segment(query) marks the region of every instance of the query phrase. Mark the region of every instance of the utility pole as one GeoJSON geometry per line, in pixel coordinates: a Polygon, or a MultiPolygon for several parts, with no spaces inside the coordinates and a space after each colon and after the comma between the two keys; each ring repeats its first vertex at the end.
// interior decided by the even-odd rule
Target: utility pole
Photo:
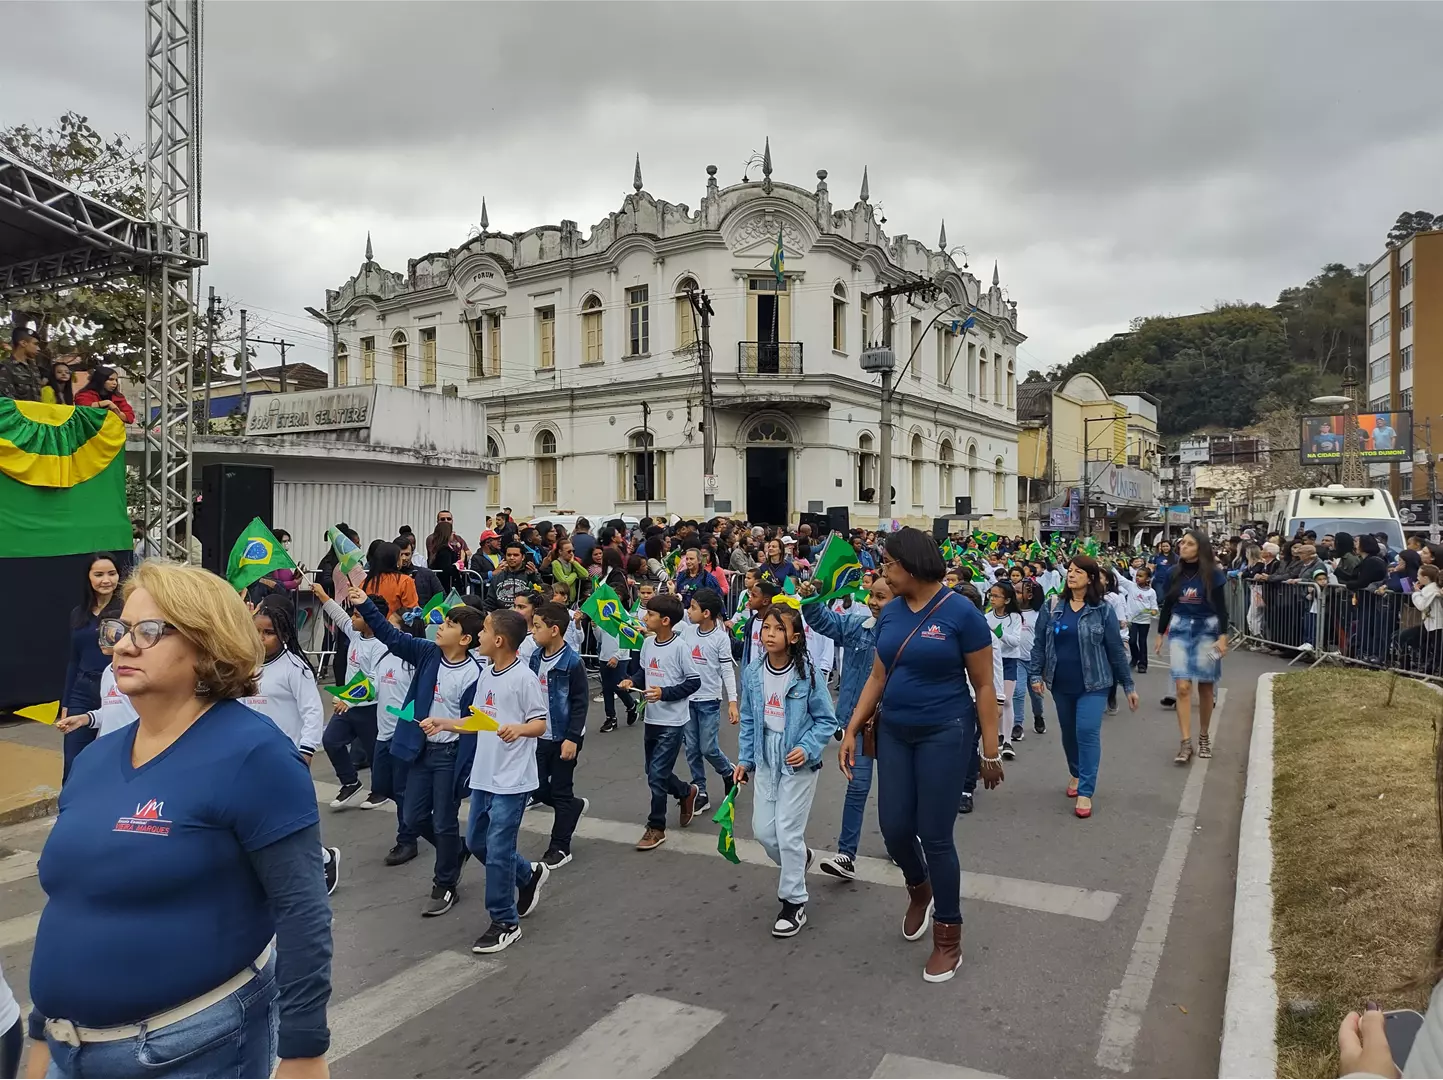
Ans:
{"type": "Polygon", "coordinates": [[[715,493],[718,485],[715,472],[716,446],[713,407],[712,357],[710,343],[710,318],[715,313],[704,289],[699,295],[695,290],[689,290],[688,297],[694,312],[700,319],[700,363],[703,397],[704,513],[707,520],[715,516],[715,493]]]}
{"type": "Polygon", "coordinates": [[[280,351],[280,389],[282,393],[287,392],[286,350],[294,344],[281,339],[253,339],[254,344],[266,344],[278,347],[280,351]]]}
{"type": "Polygon", "coordinates": [[[648,403],[644,399],[642,403],[643,419],[643,458],[641,478],[642,482],[644,503],[644,516],[650,518],[650,503],[652,483],[652,461],[651,438],[649,430],[649,416],[651,409],[648,403]]]}
{"type": "Polygon", "coordinates": [[[204,390],[203,430],[208,434],[210,429],[212,378],[212,371],[214,364],[214,345],[217,299],[214,286],[209,286],[206,326],[206,364],[204,390]]]}
{"type": "Polygon", "coordinates": [[[1438,543],[1440,538],[1436,476],[1436,465],[1437,457],[1433,450],[1431,440],[1431,418],[1426,418],[1424,426],[1427,457],[1427,466],[1429,501],[1429,537],[1431,543],[1438,543]]]}
{"type": "Polygon", "coordinates": [[[239,387],[243,405],[247,392],[248,352],[247,325],[247,309],[240,309],[239,387]]]}

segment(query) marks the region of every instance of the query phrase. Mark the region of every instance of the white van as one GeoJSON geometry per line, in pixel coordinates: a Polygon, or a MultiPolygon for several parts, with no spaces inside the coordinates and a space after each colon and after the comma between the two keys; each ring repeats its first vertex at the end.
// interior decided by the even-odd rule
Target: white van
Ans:
{"type": "Polygon", "coordinates": [[[1404,538],[1398,511],[1389,491],[1378,488],[1346,488],[1338,483],[1321,488],[1293,489],[1279,492],[1270,526],[1286,540],[1305,530],[1313,530],[1319,538],[1342,531],[1354,536],[1384,534],[1393,550],[1403,550],[1404,538]]]}

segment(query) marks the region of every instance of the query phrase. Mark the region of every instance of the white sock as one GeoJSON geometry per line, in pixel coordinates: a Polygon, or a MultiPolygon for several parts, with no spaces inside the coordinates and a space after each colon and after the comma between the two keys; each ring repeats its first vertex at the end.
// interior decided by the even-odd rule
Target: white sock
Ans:
{"type": "Polygon", "coordinates": [[[326,848],[322,846],[323,865],[329,865],[331,861],[331,856],[330,851],[326,848]]]}

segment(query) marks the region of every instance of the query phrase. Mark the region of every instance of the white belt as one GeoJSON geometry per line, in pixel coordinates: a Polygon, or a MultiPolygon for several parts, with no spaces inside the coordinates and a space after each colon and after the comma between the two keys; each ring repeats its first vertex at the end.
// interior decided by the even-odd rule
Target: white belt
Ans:
{"type": "Polygon", "coordinates": [[[273,938],[253,963],[220,986],[177,1007],[155,1015],[136,1024],[102,1028],[85,1028],[63,1019],[48,1019],[45,1026],[46,1034],[57,1041],[73,1047],[88,1043],[114,1042],[133,1038],[168,1027],[195,1015],[228,997],[250,982],[269,961],[275,943],[273,938]]]}

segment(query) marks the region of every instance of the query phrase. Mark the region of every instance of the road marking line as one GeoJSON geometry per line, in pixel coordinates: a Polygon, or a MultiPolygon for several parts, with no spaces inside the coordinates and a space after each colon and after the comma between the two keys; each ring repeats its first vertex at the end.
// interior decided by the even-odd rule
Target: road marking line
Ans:
{"type": "MultiPolygon", "coordinates": [[[[1195,759],[1186,783],[1163,857],[1157,869],[1150,897],[1120,986],[1109,994],[1109,1000],[1095,1062],[1103,1069],[1128,1073],[1160,961],[1164,952],[1169,926],[1197,817],[1210,759],[1195,759]]],[[[1219,690],[1210,729],[1215,734],[1221,721],[1227,690],[1219,690]]]]}
{"type": "Polygon", "coordinates": [[[0,948],[5,948],[31,940],[36,936],[41,913],[37,912],[29,915],[25,915],[10,919],[0,923],[0,948]]]}
{"type": "Polygon", "coordinates": [[[871,1075],[874,1080],[904,1080],[908,1078],[1000,1078],[1001,1074],[994,1074],[901,1054],[887,1053],[871,1075]]]}
{"type": "MultiPolygon", "coordinates": [[[[963,871],[962,879],[964,899],[1002,904],[1051,914],[1066,915],[1097,921],[1107,921],[1119,901],[1119,894],[1063,885],[963,871]]],[[[643,831],[635,824],[583,816],[577,827],[575,836],[634,846],[643,831]]],[[[693,855],[716,856],[716,837],[709,829],[668,829],[666,842],[662,849],[693,855]]],[[[901,888],[905,883],[900,869],[884,859],[860,857],[854,861],[858,880],[901,888]]],[[[742,863],[770,867],[775,866],[757,841],[738,838],[735,850],[742,863]]],[[[540,807],[527,813],[522,822],[523,831],[550,834],[553,816],[549,809],[540,807]]],[[[818,848],[812,874],[826,878],[819,869],[821,861],[832,854],[818,848]]]]}
{"type": "Polygon", "coordinates": [[[529,1077],[653,1078],[691,1049],[726,1018],[721,1012],[646,995],[629,997],[532,1071],[529,1077]]]}
{"type": "Polygon", "coordinates": [[[436,954],[383,982],[367,988],[329,1011],[331,1038],[327,1060],[332,1064],[421,1015],[445,1000],[503,969],[500,963],[452,951],[436,954]]]}
{"type": "Polygon", "coordinates": [[[38,853],[27,851],[17,851],[12,854],[0,859],[0,884],[10,883],[37,875],[38,853]]]}

